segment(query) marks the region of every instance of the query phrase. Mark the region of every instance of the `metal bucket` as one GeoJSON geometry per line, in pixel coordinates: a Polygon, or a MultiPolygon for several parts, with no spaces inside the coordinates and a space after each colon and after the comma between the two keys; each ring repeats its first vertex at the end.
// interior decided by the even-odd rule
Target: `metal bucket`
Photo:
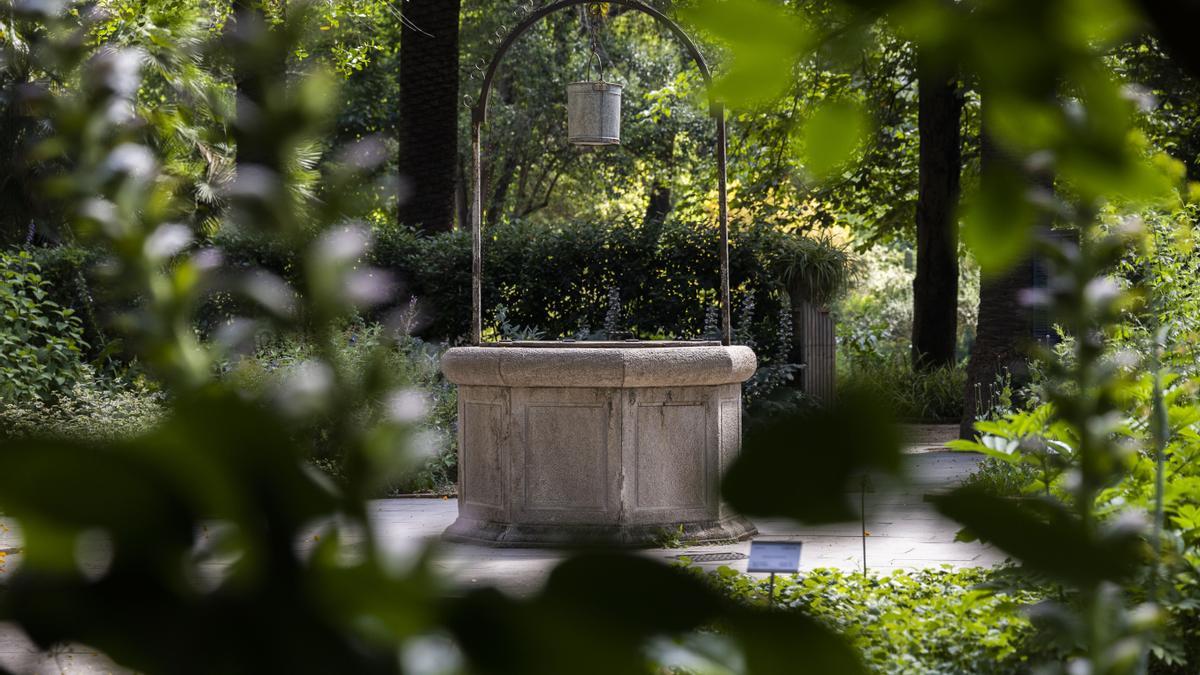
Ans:
{"type": "Polygon", "coordinates": [[[576,82],[567,84],[568,141],[573,144],[589,146],[620,145],[620,123],[621,101],[623,85],[600,81],[598,82],[576,82]]]}

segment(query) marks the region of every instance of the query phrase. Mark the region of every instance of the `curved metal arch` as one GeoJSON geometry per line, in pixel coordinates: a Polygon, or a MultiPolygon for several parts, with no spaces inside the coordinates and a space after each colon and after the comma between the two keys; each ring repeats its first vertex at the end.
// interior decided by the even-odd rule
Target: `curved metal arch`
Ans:
{"type": "MultiPolygon", "coordinates": [[[[556,0],[533,12],[504,37],[492,58],[485,73],[480,95],[472,107],[472,121],[473,197],[471,218],[472,222],[472,319],[470,340],[472,345],[479,345],[482,340],[482,204],[481,147],[482,127],[486,117],[487,104],[493,79],[504,57],[518,38],[540,20],[553,13],[570,7],[594,3],[598,0],[556,0]]],[[[684,46],[701,71],[709,90],[710,113],[714,118],[717,128],[716,150],[718,170],[720,288],[721,330],[723,345],[731,345],[731,312],[729,279],[726,130],[724,105],[713,99],[711,70],[695,43],[679,24],[658,10],[638,0],[606,0],[612,4],[620,5],[649,15],[665,25],[684,46]]]]}
{"type": "MultiPolygon", "coordinates": [[[[518,38],[545,17],[560,10],[579,5],[595,4],[598,0],[557,0],[531,13],[507,34],[498,47],[485,72],[479,97],[472,107],[473,119],[485,120],[487,105],[492,83],[499,66],[509,50],[518,38]]],[[[635,9],[651,16],[665,25],[684,46],[704,77],[706,84],[711,85],[712,78],[709,66],[693,40],[678,24],[660,11],[638,0],[609,0],[610,3],[635,9]]]]}

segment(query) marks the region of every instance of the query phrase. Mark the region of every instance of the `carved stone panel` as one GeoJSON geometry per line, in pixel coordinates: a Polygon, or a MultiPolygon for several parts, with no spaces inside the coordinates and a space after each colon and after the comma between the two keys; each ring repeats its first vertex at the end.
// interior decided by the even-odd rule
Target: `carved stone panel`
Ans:
{"type": "Polygon", "coordinates": [[[664,404],[638,404],[636,416],[635,451],[636,459],[636,504],[639,509],[664,508],[704,508],[706,500],[707,456],[708,439],[706,432],[705,407],[702,403],[664,404]]]}
{"type": "Polygon", "coordinates": [[[607,476],[607,406],[559,405],[530,405],[526,407],[524,479],[524,508],[529,509],[586,510],[606,510],[607,476]]]}
{"type": "Polygon", "coordinates": [[[501,404],[467,400],[460,406],[462,437],[460,447],[460,465],[462,469],[461,499],[468,505],[502,509],[504,505],[504,495],[506,479],[502,446],[506,434],[504,428],[508,421],[501,404]]]}

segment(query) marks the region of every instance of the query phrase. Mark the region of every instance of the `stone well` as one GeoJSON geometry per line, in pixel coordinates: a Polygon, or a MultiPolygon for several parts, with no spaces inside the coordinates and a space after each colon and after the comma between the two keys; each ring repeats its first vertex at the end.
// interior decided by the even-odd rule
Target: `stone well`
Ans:
{"type": "Polygon", "coordinates": [[[459,387],[459,518],[444,534],[450,540],[505,546],[554,546],[588,544],[648,545],[683,526],[683,539],[702,541],[746,539],[757,532],[749,522],[731,511],[719,498],[719,478],[740,449],[741,385],[756,370],[756,357],[749,348],[705,342],[508,342],[450,349],[441,360],[444,374],[459,387]]]}

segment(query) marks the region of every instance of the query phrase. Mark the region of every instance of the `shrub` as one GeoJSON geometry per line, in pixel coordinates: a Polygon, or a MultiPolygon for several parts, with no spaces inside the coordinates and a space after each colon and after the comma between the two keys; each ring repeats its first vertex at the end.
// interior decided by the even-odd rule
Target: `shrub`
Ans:
{"type": "MultiPolygon", "coordinates": [[[[1200,401],[1196,398],[1194,385],[1182,378],[1165,377],[1162,399],[1157,403],[1150,373],[1128,381],[1121,393],[1122,410],[1108,422],[1111,435],[1135,450],[1122,458],[1129,470],[1121,479],[1106,486],[1095,498],[1095,508],[1100,521],[1117,521],[1131,508],[1146,513],[1155,512],[1157,462],[1151,441],[1155,407],[1160,404],[1167,431],[1163,456],[1163,556],[1126,583],[1126,592],[1132,601],[1146,599],[1148,589],[1159,586],[1158,597],[1169,618],[1154,639],[1150,672],[1195,672],[1200,653],[1200,578],[1197,565],[1200,555],[1200,466],[1200,401]]],[[[1001,496],[1068,501],[1082,461],[1081,444],[1077,431],[1060,417],[1055,404],[1045,403],[1029,409],[1011,408],[994,418],[975,422],[978,440],[950,442],[951,448],[982,453],[987,457],[967,483],[1001,496]]]]}
{"type": "Polygon", "coordinates": [[[165,411],[163,396],[153,391],[143,383],[104,379],[88,367],[83,367],[77,379],[50,402],[35,399],[14,403],[0,402],[0,437],[44,436],[94,441],[126,438],[148,430],[158,423],[165,411]]]}
{"type": "Polygon", "coordinates": [[[103,354],[110,345],[111,340],[100,320],[101,316],[113,317],[120,304],[105,289],[105,284],[92,284],[91,271],[101,258],[100,251],[73,245],[62,245],[49,247],[30,247],[25,249],[40,268],[41,276],[46,280],[49,298],[63,307],[72,309],[83,325],[83,336],[88,345],[82,347],[88,359],[92,359],[103,354]]]}
{"type": "Polygon", "coordinates": [[[81,373],[82,325],[73,310],[61,306],[50,298],[48,281],[40,274],[40,268],[28,251],[0,252],[0,401],[21,403],[33,399],[48,401],[57,393],[70,386],[81,373]]]}
{"type": "Polygon", "coordinates": [[[1038,471],[1033,465],[1007,462],[991,457],[984,457],[976,466],[974,470],[964,481],[965,485],[979,489],[996,496],[1009,497],[1017,497],[1026,494],[1038,478],[1038,471]]]}
{"type": "MultiPolygon", "coordinates": [[[[417,444],[420,450],[388,480],[382,494],[425,492],[445,493],[453,490],[457,477],[457,390],[440,373],[440,357],[446,347],[401,334],[383,366],[400,381],[412,385],[413,405],[421,408],[417,444]]],[[[318,357],[312,342],[302,340],[267,340],[257,346],[253,353],[222,364],[224,379],[253,397],[267,399],[291,377],[318,357]]],[[[370,377],[372,368],[380,366],[369,358],[385,336],[380,325],[355,322],[342,329],[334,358],[344,370],[356,379],[370,377]]],[[[317,418],[295,431],[306,438],[306,445],[314,450],[313,463],[336,479],[341,478],[339,457],[342,449],[331,444],[330,420],[317,418]]],[[[389,402],[377,401],[359,411],[351,423],[366,429],[389,402]]]]}
{"type": "MultiPolygon", "coordinates": [[[[834,308],[838,323],[839,344],[850,350],[869,351],[876,354],[902,353],[907,356],[911,349],[914,267],[912,249],[881,244],[872,247],[858,257],[858,272],[849,290],[834,308]]],[[[958,306],[958,356],[966,359],[974,336],[979,293],[979,270],[970,257],[963,257],[960,264],[958,306]]]]}
{"type": "MultiPolygon", "coordinates": [[[[485,322],[493,318],[497,307],[504,306],[506,320],[513,325],[538,327],[550,339],[600,331],[610,310],[610,293],[620,298],[623,330],[641,338],[703,336],[706,311],[717,302],[719,271],[715,227],[673,221],[651,225],[632,222],[547,225],[516,221],[497,224],[484,231],[483,305],[485,322]]],[[[467,334],[470,318],[470,236],[463,230],[429,236],[406,228],[384,227],[377,229],[369,263],[391,270],[405,283],[405,295],[419,298],[425,325],[421,335],[434,340],[453,340],[467,334]]],[[[758,311],[752,325],[744,327],[761,352],[776,349],[776,314],[784,304],[780,259],[806,239],[764,227],[748,226],[733,230],[730,245],[731,290],[735,307],[742,307],[750,297],[758,311]]],[[[219,234],[215,241],[234,265],[263,265],[287,279],[295,266],[277,243],[229,230],[219,234]]]]}

